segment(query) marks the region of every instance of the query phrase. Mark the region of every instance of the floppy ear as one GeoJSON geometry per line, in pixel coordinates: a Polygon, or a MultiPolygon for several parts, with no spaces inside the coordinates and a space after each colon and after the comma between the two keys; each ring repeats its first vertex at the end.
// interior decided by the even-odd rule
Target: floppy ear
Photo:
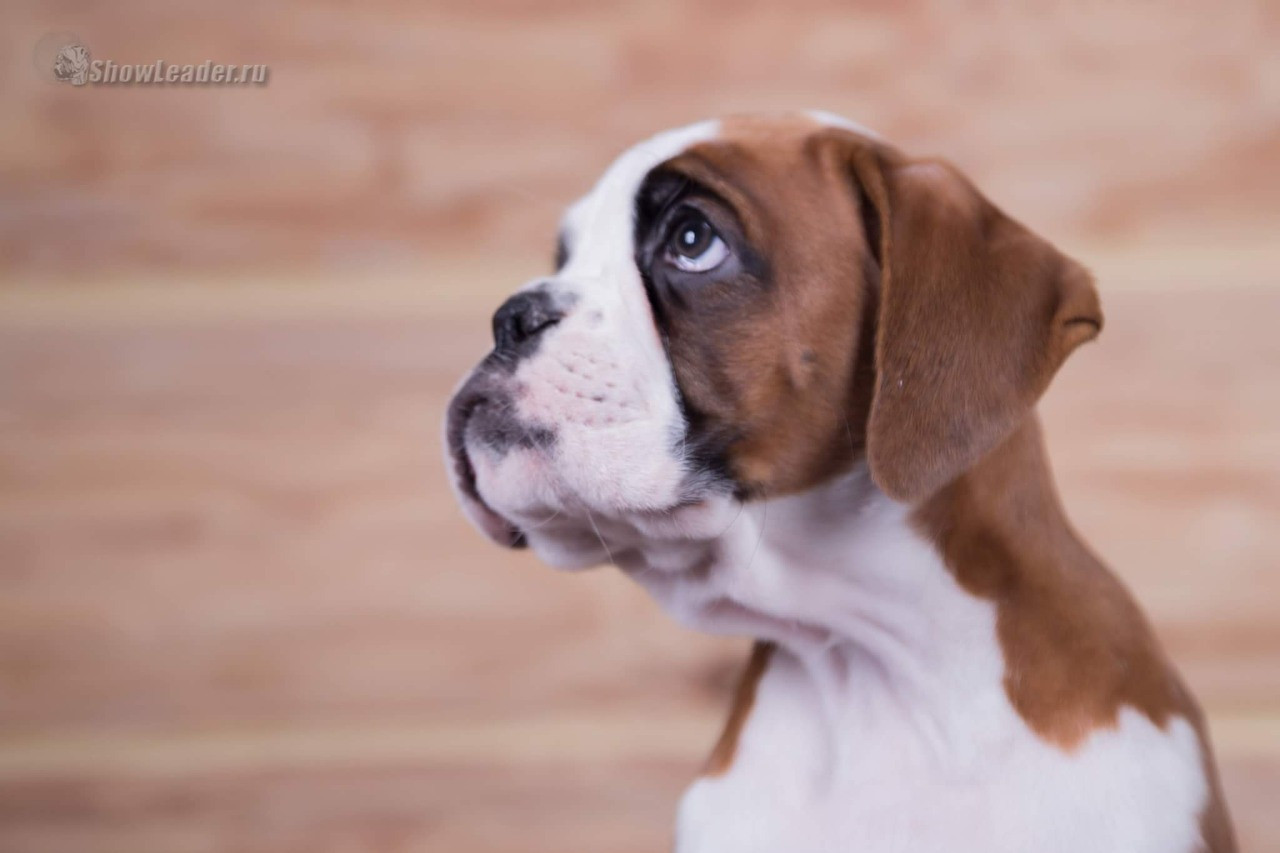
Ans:
{"type": "Polygon", "coordinates": [[[898,500],[917,502],[952,480],[1007,437],[1035,403],[1069,353],[1098,334],[1102,325],[1101,307],[1089,273],[991,204],[953,166],[937,161],[912,161],[886,147],[868,146],[855,150],[854,169],[870,207],[868,227],[873,241],[878,239],[881,280],[875,350],[876,379],[867,430],[866,451],[872,478],[885,493],[898,500]]]}

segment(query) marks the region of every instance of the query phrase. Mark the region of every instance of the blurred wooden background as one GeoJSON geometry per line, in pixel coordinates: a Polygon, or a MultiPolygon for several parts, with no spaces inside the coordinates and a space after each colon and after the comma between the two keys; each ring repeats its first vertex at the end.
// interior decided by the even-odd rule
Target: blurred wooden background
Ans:
{"type": "Polygon", "coordinates": [[[548,267],[558,214],[626,144],[668,125],[735,110],[814,106],[849,114],[917,152],[950,156],[999,202],[1096,270],[1109,320],[1101,340],[1074,356],[1043,405],[1059,483],[1075,523],[1135,590],[1209,711],[1245,850],[1280,847],[1280,334],[1280,9],[1274,4],[1099,3],[842,5],[503,0],[473,4],[109,4],[12,0],[0,10],[0,694],[0,851],[18,853],[649,851],[667,849],[675,800],[712,742],[744,644],[683,633],[612,572],[564,576],[483,543],[452,506],[439,457],[441,411],[450,388],[487,346],[487,317],[503,294],[548,267]],[[73,88],[51,81],[36,49],[48,33],[74,33],[100,58],[126,62],[267,62],[272,76],[265,88],[73,88]]]}

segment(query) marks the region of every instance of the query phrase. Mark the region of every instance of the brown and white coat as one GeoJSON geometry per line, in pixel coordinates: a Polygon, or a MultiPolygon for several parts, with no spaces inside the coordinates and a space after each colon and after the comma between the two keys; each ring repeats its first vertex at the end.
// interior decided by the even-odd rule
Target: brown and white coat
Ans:
{"type": "Polygon", "coordinates": [[[1091,279],[1082,268],[996,208],[950,165],[908,157],[855,125],[823,113],[706,122],[660,135],[625,152],[565,218],[556,274],[528,284],[494,316],[495,349],[462,385],[450,409],[447,440],[459,498],[476,525],[503,545],[527,544],[552,565],[571,569],[612,562],[644,586],[678,620],[699,630],[758,638],[724,735],[679,809],[678,853],[862,851],[1224,853],[1235,849],[1201,715],[1129,595],[1071,530],[1054,492],[1033,407],[1070,351],[1098,334],[1103,320],[1091,279]]]}

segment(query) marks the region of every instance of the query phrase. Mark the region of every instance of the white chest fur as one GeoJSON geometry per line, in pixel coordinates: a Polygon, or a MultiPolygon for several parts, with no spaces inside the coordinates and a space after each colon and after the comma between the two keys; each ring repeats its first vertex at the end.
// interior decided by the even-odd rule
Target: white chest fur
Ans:
{"type": "Polygon", "coordinates": [[[1124,710],[1115,730],[1101,730],[1070,754],[1040,740],[1007,706],[974,726],[984,729],[985,740],[967,743],[929,743],[931,734],[909,705],[885,693],[850,698],[846,705],[828,709],[799,660],[779,653],[767,673],[728,774],[697,781],[684,796],[678,822],[676,853],[832,853],[845,850],[872,853],[1002,853],[1081,853],[1190,853],[1199,846],[1198,816],[1206,795],[1195,733],[1185,720],[1175,718],[1163,731],[1136,711],[1124,710]]]}
{"type": "Polygon", "coordinates": [[[727,774],[697,780],[681,803],[676,853],[830,853],[847,850],[874,853],[1028,853],[1191,853],[1200,845],[1198,816],[1208,794],[1195,730],[1177,716],[1160,728],[1134,709],[1122,709],[1115,727],[1100,729],[1070,751],[1043,740],[1016,714],[1003,687],[1004,658],[997,636],[995,606],[961,589],[930,544],[910,529],[905,510],[880,495],[861,474],[816,493],[743,509],[697,573],[674,572],[638,556],[628,568],[675,616],[702,630],[755,635],[777,642],[727,774]]]}

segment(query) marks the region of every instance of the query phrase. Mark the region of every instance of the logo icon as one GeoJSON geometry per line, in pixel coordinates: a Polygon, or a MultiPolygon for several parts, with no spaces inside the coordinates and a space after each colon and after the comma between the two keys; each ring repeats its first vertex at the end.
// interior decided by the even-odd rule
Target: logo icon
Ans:
{"type": "Polygon", "coordinates": [[[84,86],[88,81],[88,75],[90,67],[90,52],[83,44],[74,43],[63,46],[58,50],[54,64],[54,75],[57,80],[69,83],[74,86],[84,86]]]}

